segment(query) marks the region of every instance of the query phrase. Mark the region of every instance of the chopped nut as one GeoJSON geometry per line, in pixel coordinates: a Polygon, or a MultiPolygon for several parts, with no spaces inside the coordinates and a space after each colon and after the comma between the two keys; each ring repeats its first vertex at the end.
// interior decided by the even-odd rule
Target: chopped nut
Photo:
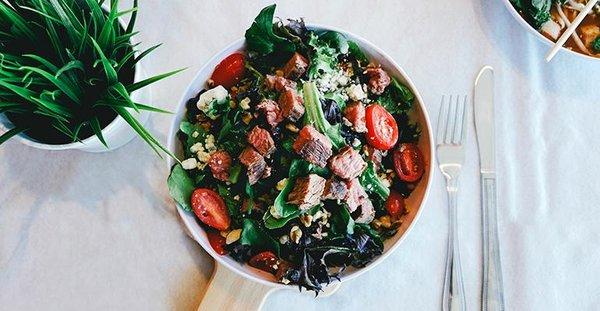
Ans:
{"type": "Polygon", "coordinates": [[[276,219],[282,218],[281,217],[281,216],[276,209],[274,205],[272,205],[269,209],[270,212],[272,216],[276,219]]]}
{"type": "Polygon", "coordinates": [[[280,244],[285,244],[289,241],[289,237],[288,235],[284,235],[280,237],[279,240],[280,244]]]}
{"type": "MultiPolygon", "coordinates": [[[[323,216],[327,214],[325,214],[320,210],[318,210],[313,216],[313,221],[316,221],[323,217],[323,216]]],[[[326,219],[326,216],[325,217],[326,219]]]]}
{"type": "Polygon", "coordinates": [[[294,124],[290,123],[289,123],[284,127],[290,131],[294,133],[298,133],[299,131],[299,130],[294,124]]]}
{"type": "Polygon", "coordinates": [[[230,232],[231,231],[228,230],[224,231],[220,231],[219,233],[222,237],[226,238],[227,236],[230,232]]]}
{"type": "Polygon", "coordinates": [[[245,124],[249,124],[253,117],[251,113],[247,112],[244,112],[242,116],[242,120],[245,124]]]}
{"type": "Polygon", "coordinates": [[[236,230],[232,230],[226,237],[226,244],[228,245],[233,243],[239,240],[241,235],[242,230],[240,229],[234,229],[236,230]]]}
{"type": "Polygon", "coordinates": [[[275,73],[275,75],[280,77],[284,76],[284,72],[281,70],[276,70],[275,73]]]}
{"type": "Polygon", "coordinates": [[[387,229],[389,229],[391,226],[391,221],[390,216],[386,215],[381,217],[380,217],[379,221],[381,222],[381,226],[387,229]]]}
{"type": "Polygon", "coordinates": [[[299,217],[300,222],[306,227],[310,227],[313,221],[313,216],[309,214],[306,214],[299,217]]]}
{"type": "Polygon", "coordinates": [[[302,235],[302,230],[297,226],[293,226],[290,231],[290,238],[294,243],[298,244],[302,235]]]}
{"type": "Polygon", "coordinates": [[[371,224],[372,227],[377,230],[377,229],[381,228],[381,222],[378,220],[376,219],[372,221],[371,224]]]}
{"type": "Polygon", "coordinates": [[[289,281],[288,279],[284,277],[281,279],[281,283],[285,284],[286,285],[290,283],[290,279],[289,281]]]}
{"type": "Polygon", "coordinates": [[[276,184],[276,188],[278,191],[282,191],[285,187],[287,184],[288,179],[286,178],[285,178],[281,180],[276,184]]]}
{"type": "Polygon", "coordinates": [[[239,106],[244,110],[248,110],[250,109],[250,105],[249,105],[251,101],[250,98],[246,97],[240,101],[239,106]]]}

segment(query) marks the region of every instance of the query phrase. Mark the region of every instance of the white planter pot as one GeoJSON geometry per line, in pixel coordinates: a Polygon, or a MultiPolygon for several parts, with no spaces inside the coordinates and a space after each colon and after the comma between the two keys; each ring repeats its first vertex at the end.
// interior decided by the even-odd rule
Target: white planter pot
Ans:
{"type": "MultiPolygon", "coordinates": [[[[100,140],[95,136],[90,137],[79,142],[75,142],[66,144],[46,144],[36,140],[22,133],[12,138],[19,140],[24,144],[36,148],[46,150],[69,150],[74,149],[89,152],[106,152],[114,150],[125,145],[138,135],[122,117],[117,115],[117,117],[101,131],[108,146],[108,148],[102,144],[100,140]]],[[[152,98],[150,86],[148,86],[132,93],[131,97],[134,102],[143,103],[145,104],[150,103],[152,98]]],[[[137,112],[129,108],[130,113],[143,125],[149,120],[150,113],[146,111],[137,112]]],[[[8,120],[4,114],[0,114],[0,135],[13,128],[12,123],[8,120]]],[[[139,62],[135,67],[134,82],[142,81],[145,77],[145,74],[139,62]]],[[[125,29],[127,26],[121,18],[119,21],[125,29]]],[[[108,11],[108,6],[104,4],[104,8],[108,11]]]]}

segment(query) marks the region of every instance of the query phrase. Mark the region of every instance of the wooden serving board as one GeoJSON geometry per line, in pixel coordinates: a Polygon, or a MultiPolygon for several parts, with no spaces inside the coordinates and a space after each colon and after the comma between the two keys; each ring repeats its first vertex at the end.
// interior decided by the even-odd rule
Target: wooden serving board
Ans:
{"type": "MultiPolygon", "coordinates": [[[[256,311],[260,310],[266,299],[272,292],[283,289],[265,285],[246,279],[231,271],[226,267],[216,262],[212,277],[198,309],[202,311],[237,311],[241,310],[256,311]]],[[[318,295],[318,298],[327,297],[335,293],[339,288],[341,284],[337,283],[326,287],[323,292],[318,295]]]]}

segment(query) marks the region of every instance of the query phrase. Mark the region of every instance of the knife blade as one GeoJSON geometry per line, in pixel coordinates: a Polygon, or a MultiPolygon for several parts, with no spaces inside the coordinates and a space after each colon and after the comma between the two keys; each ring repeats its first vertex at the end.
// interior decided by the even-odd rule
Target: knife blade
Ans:
{"type": "Polygon", "coordinates": [[[494,72],[492,67],[486,66],[479,73],[475,82],[474,95],[474,111],[475,123],[480,159],[483,230],[483,271],[482,294],[482,311],[505,311],[498,230],[496,201],[497,203],[496,184],[495,148],[494,95],[494,72]]]}

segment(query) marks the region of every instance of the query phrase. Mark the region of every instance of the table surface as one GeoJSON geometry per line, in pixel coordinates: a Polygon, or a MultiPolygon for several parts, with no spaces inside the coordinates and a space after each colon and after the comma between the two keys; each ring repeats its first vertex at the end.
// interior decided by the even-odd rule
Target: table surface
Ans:
{"type": "MultiPolygon", "coordinates": [[[[280,1],[276,15],[284,17],[305,17],[306,21],[339,27],[364,37],[388,52],[410,75],[421,93],[432,118],[436,120],[441,94],[470,94],[476,73],[484,64],[495,66],[497,82],[497,145],[499,221],[507,310],[592,310],[600,304],[600,215],[599,148],[600,127],[598,123],[600,90],[598,83],[600,65],[561,53],[548,65],[542,59],[548,47],[520,27],[499,0],[411,1],[313,1],[280,1]]],[[[90,154],[76,151],[50,152],[32,149],[14,141],[0,147],[0,307],[8,310],[195,310],[212,271],[214,261],[193,241],[186,236],[177,219],[165,182],[168,173],[164,160],[157,157],[138,139],[116,151],[103,154],[90,154]]],[[[280,291],[269,297],[263,310],[368,310],[439,310],[446,244],[447,212],[442,176],[436,172],[430,196],[414,229],[388,259],[368,273],[347,283],[332,297],[319,299],[292,291],[280,291]]],[[[144,47],[161,41],[165,44],[143,64],[148,72],[156,73],[187,66],[186,72],[153,87],[154,105],[174,110],[183,91],[202,64],[229,43],[241,37],[257,12],[270,1],[168,1],[142,1],[138,27],[144,47]]],[[[468,308],[479,309],[481,278],[481,218],[477,147],[470,123],[466,166],[462,177],[459,204],[460,238],[468,308]]],[[[164,142],[172,119],[167,115],[154,115],[147,126],[164,142]]]]}

